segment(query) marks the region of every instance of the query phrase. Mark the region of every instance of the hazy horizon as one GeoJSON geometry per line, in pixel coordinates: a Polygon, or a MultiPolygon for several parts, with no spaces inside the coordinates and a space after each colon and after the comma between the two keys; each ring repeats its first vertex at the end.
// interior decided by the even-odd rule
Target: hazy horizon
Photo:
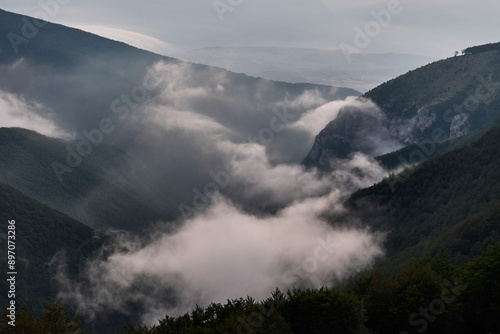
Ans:
{"type": "Polygon", "coordinates": [[[3,0],[0,4],[0,8],[25,15],[46,18],[51,22],[78,28],[165,55],[175,57],[191,50],[209,47],[248,46],[259,47],[268,46],[330,50],[347,49],[365,54],[392,52],[444,58],[452,56],[454,52],[470,46],[496,42],[496,33],[500,27],[496,15],[500,6],[496,1],[482,1],[480,6],[463,0],[426,3],[408,0],[369,1],[365,0],[354,3],[347,3],[334,0],[276,0],[271,2],[259,0],[248,1],[242,0],[228,2],[220,0],[210,1],[177,0],[166,3],[155,1],[137,3],[130,1],[109,1],[105,2],[72,0],[46,1],[25,1],[3,0]]]}

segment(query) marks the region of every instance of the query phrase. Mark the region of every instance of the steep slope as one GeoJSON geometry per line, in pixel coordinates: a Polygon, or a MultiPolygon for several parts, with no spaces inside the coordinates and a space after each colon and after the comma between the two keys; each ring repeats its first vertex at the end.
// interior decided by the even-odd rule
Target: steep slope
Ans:
{"type": "Polygon", "coordinates": [[[421,162],[426,159],[439,155],[473,142],[477,140],[493,128],[500,126],[500,118],[497,118],[496,120],[482,127],[460,137],[446,140],[442,142],[429,140],[419,143],[410,144],[396,151],[392,152],[376,157],[376,160],[380,162],[387,170],[393,170],[403,165],[404,166],[416,164],[421,162]]]}
{"type": "MultiPolygon", "coordinates": [[[[10,128],[0,128],[0,182],[16,188],[25,194],[50,206],[95,228],[105,228],[110,227],[131,230],[142,228],[138,222],[151,221],[158,219],[168,220],[175,217],[168,212],[174,212],[176,207],[166,192],[157,195],[164,200],[160,203],[151,201],[143,195],[142,190],[128,181],[135,176],[141,177],[145,186],[154,182],[146,175],[142,175],[143,171],[134,169],[124,152],[115,146],[101,145],[96,148],[91,159],[85,159],[79,167],[73,170],[64,182],[60,182],[54,174],[52,163],[56,161],[66,161],[66,141],[46,137],[30,130],[10,128]]],[[[179,197],[183,195],[179,191],[175,196],[179,197]]]]}
{"type": "Polygon", "coordinates": [[[383,261],[377,264],[375,268],[388,272],[394,272],[403,267],[412,259],[419,257],[423,257],[438,253],[443,248],[447,249],[453,257],[451,259],[454,264],[462,264],[468,261],[475,256],[487,245],[493,240],[500,241],[500,199],[487,205],[482,205],[477,213],[468,215],[465,219],[434,237],[425,238],[413,246],[396,253],[383,261]]]}
{"type": "Polygon", "coordinates": [[[462,56],[450,58],[436,62],[412,71],[375,88],[364,95],[379,105],[386,114],[395,124],[402,123],[412,120],[408,127],[399,129],[397,134],[404,141],[409,142],[429,138],[435,129],[441,129],[446,137],[452,138],[476,129],[498,117],[500,112],[500,51],[488,51],[479,53],[468,53],[462,56]],[[462,120],[459,115],[466,117],[462,120]],[[463,125],[462,131],[458,128],[463,125]]]}
{"type": "Polygon", "coordinates": [[[346,159],[352,152],[360,152],[368,155],[375,156],[381,149],[385,142],[391,142],[391,137],[387,130],[387,122],[383,114],[374,109],[366,111],[357,108],[353,106],[348,106],[341,109],[334,121],[331,121],[316,137],[312,149],[302,163],[308,167],[315,167],[327,171],[335,168],[338,159],[346,159]]]}
{"type": "Polygon", "coordinates": [[[406,170],[398,175],[394,175],[371,187],[354,193],[346,203],[351,215],[376,230],[387,232],[386,248],[389,259],[387,266],[394,268],[416,255],[428,255],[441,247],[445,247],[452,251],[455,261],[474,255],[485,241],[490,237],[499,238],[500,224],[498,217],[498,205],[500,198],[500,149],[497,144],[500,139],[500,128],[495,128],[475,142],[428,160],[418,166],[406,170]],[[391,256],[396,256],[398,261],[391,260],[391,256]]]}
{"type": "MultiPolygon", "coordinates": [[[[1,248],[0,252],[2,259],[7,259],[7,231],[8,221],[15,220],[15,268],[17,272],[16,279],[16,302],[20,304],[24,303],[37,311],[41,310],[43,302],[56,297],[58,290],[58,286],[54,277],[60,265],[66,264],[68,273],[72,276],[77,274],[80,264],[102,245],[104,239],[96,235],[92,229],[77,221],[41,203],[26,196],[9,186],[0,183],[0,218],[3,228],[0,232],[1,242],[1,248]],[[59,263],[59,259],[64,261],[59,263]]],[[[7,294],[8,289],[7,282],[4,278],[0,283],[0,287],[3,292],[0,297],[1,306],[8,304],[7,294]]],[[[2,272],[8,273],[7,260],[1,262],[2,272]]]]}
{"type": "MultiPolygon", "coordinates": [[[[496,120],[500,115],[500,51],[494,46],[475,47],[459,56],[435,62],[404,74],[377,87],[363,95],[379,106],[386,119],[384,128],[377,130],[406,146],[419,142],[431,142],[435,144],[455,139],[482,128],[496,120]]],[[[310,152],[304,161],[306,165],[328,170],[332,168],[325,162],[340,158],[346,155],[335,153],[344,150],[363,150],[351,143],[356,141],[356,133],[349,132],[348,136],[341,136],[338,129],[345,121],[345,114],[350,111],[345,110],[318,135],[310,152]]],[[[354,128],[359,128],[356,132],[366,133],[368,137],[376,133],[369,126],[363,131],[363,123],[370,123],[370,114],[354,122],[354,128]]]]}

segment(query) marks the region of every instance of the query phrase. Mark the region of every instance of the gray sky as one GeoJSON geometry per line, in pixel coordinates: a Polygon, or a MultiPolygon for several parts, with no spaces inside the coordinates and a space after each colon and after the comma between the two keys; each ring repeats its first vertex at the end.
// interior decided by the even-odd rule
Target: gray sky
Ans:
{"type": "Polygon", "coordinates": [[[141,1],[121,0],[0,0],[0,8],[32,16],[45,11],[52,22],[76,27],[160,53],[174,56],[183,51],[210,46],[261,46],[310,47],[324,49],[339,49],[341,44],[352,46],[358,51],[368,53],[395,52],[444,57],[452,56],[454,51],[470,46],[498,41],[500,4],[497,0],[482,0],[473,2],[469,0],[358,0],[354,1],[326,0],[147,0],[141,1]],[[390,13],[390,18],[381,14],[381,23],[376,23],[373,13],[390,13]],[[43,9],[41,3],[59,3],[58,8],[43,9]],[[357,37],[356,28],[369,34],[364,37],[357,37]],[[219,14],[214,5],[219,3],[219,14]]]}

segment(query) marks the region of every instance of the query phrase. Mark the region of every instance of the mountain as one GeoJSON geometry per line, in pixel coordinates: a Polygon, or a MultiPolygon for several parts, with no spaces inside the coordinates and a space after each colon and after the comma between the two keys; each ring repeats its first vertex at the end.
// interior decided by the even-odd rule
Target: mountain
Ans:
{"type": "MultiPolygon", "coordinates": [[[[435,62],[409,72],[385,83],[365,93],[363,97],[375,103],[378,110],[369,114],[365,113],[363,117],[346,109],[335,119],[326,126],[317,137],[311,150],[304,161],[307,166],[314,166],[326,170],[332,169],[331,162],[346,155],[341,151],[345,145],[350,145],[374,157],[378,152],[357,142],[359,136],[369,138],[382,133],[384,138],[391,138],[404,146],[420,143],[433,145],[460,137],[480,129],[495,121],[500,115],[500,51],[486,47],[476,47],[481,51],[466,52],[462,55],[435,62]],[[337,129],[345,123],[347,118],[356,131],[343,134],[339,134],[337,129]],[[363,123],[372,125],[371,120],[374,113],[382,120],[381,127],[364,129],[363,123]]],[[[427,156],[414,158],[414,162],[420,161],[427,156]]]]}
{"type": "MultiPolygon", "coordinates": [[[[111,227],[128,230],[137,229],[137,221],[162,219],[167,220],[175,218],[168,212],[175,212],[176,206],[169,206],[164,194],[162,204],[144,200],[140,190],[128,181],[141,172],[133,169],[124,152],[114,145],[100,145],[95,148],[92,158],[83,160],[81,165],[71,172],[71,182],[59,182],[58,178],[53,175],[54,171],[51,164],[55,161],[65,161],[67,154],[65,148],[68,143],[60,139],[46,137],[30,130],[15,128],[0,128],[0,182],[14,187],[29,196],[47,204],[53,208],[98,229],[104,229],[111,227]],[[116,169],[124,173],[115,173],[116,169]]],[[[144,175],[140,175],[147,186],[151,181],[144,175]]]]}
{"type": "Polygon", "coordinates": [[[394,170],[402,166],[415,164],[429,158],[443,154],[454,149],[476,141],[493,128],[500,126],[500,118],[497,118],[496,120],[482,127],[462,136],[440,142],[427,141],[420,143],[414,143],[392,152],[376,157],[376,160],[385,168],[389,170],[394,170]]]}
{"type": "Polygon", "coordinates": [[[415,167],[408,168],[399,174],[394,174],[374,186],[360,190],[351,195],[345,205],[354,219],[358,219],[374,230],[387,232],[385,247],[388,258],[384,266],[393,270],[400,269],[414,256],[426,256],[434,254],[443,247],[449,250],[455,263],[462,263],[476,255],[491,237],[497,241],[500,237],[500,222],[499,218],[500,202],[500,149],[497,144],[500,137],[500,127],[495,127],[477,140],[461,147],[427,160],[415,167]]]}
{"type": "Polygon", "coordinates": [[[302,162],[306,167],[315,167],[324,171],[329,171],[336,168],[336,166],[342,159],[348,159],[351,154],[355,152],[359,152],[371,156],[375,156],[396,150],[400,146],[392,139],[388,129],[389,123],[383,114],[377,108],[363,109],[353,106],[345,106],[340,110],[335,119],[328,124],[316,137],[312,149],[302,162]]]}
{"type": "MultiPolygon", "coordinates": [[[[75,29],[0,10],[0,63],[0,110],[3,126],[27,128],[49,137],[45,138],[26,131],[2,129],[2,181],[43,202],[95,228],[142,229],[161,220],[173,221],[184,213],[194,211],[207,202],[206,190],[228,166],[227,142],[237,145],[251,141],[266,144],[266,154],[277,162],[292,162],[301,160],[309,148],[312,135],[288,126],[306,112],[330,101],[361,94],[355,90],[307,83],[297,84],[271,81],[230,72],[220,68],[184,62],[136,48],[75,29]],[[207,131],[214,139],[208,139],[207,131]]],[[[278,199],[254,210],[265,210],[281,206],[278,199]]],[[[221,191],[239,194],[238,186],[218,187],[221,191]]]]}
{"type": "MultiPolygon", "coordinates": [[[[0,183],[0,218],[4,223],[5,229],[0,233],[2,248],[0,252],[3,258],[7,260],[7,239],[14,242],[16,280],[15,287],[16,295],[15,299],[18,305],[25,304],[38,313],[42,308],[42,303],[51,298],[55,298],[59,288],[58,283],[55,279],[56,273],[64,267],[70,276],[74,277],[78,275],[80,265],[94,253],[98,251],[107,238],[94,232],[91,228],[39,202],[28,197],[11,187],[0,183]],[[16,239],[7,238],[7,226],[13,220],[15,234],[8,233],[16,239]]],[[[6,306],[9,301],[7,297],[8,283],[5,279],[0,282],[0,287],[4,293],[0,297],[1,304],[6,306]]],[[[2,261],[1,268],[4,273],[11,272],[7,267],[7,261],[2,261]]]]}
{"type": "Polygon", "coordinates": [[[408,73],[390,81],[368,92],[364,96],[371,99],[381,107],[389,119],[395,122],[407,122],[411,120],[410,127],[396,133],[404,142],[411,142],[417,140],[422,140],[436,129],[441,128],[445,137],[454,138],[478,128],[489,122],[493,121],[498,115],[498,107],[500,103],[500,51],[487,51],[479,53],[467,53],[462,56],[453,57],[433,63],[408,73]]]}
{"type": "Polygon", "coordinates": [[[353,88],[360,91],[366,91],[400,74],[436,60],[436,58],[416,55],[391,53],[379,54],[352,54],[349,62],[341,50],[326,50],[306,48],[258,47],[210,47],[186,52],[181,58],[191,61],[221,67],[232,71],[239,72],[272,80],[292,82],[305,82],[353,88]]]}
{"type": "Polygon", "coordinates": [[[0,99],[0,216],[12,227],[15,220],[19,299],[41,315],[40,304],[47,297],[61,296],[82,314],[90,332],[116,332],[126,322],[150,324],[169,312],[156,328],[139,327],[140,332],[234,332],[243,327],[280,333],[337,332],[386,332],[411,325],[415,313],[428,305],[434,311],[447,300],[443,316],[428,326],[432,333],[498,332],[497,309],[499,258],[499,229],[500,199],[498,103],[498,53],[496,44],[465,49],[464,55],[428,65],[381,85],[360,98],[355,90],[308,83],[277,82],[157,55],[74,29],[2,11],[0,19],[0,99]],[[277,285],[289,290],[286,294],[277,289],[269,300],[272,310],[251,298],[222,301],[238,293],[264,296],[277,285]],[[468,286],[462,297],[451,300],[443,289],[461,290],[461,283],[468,286]],[[374,260],[376,273],[363,276],[374,260]],[[382,165],[395,171],[371,187],[388,172],[382,165]],[[304,163],[311,169],[298,164],[313,146],[304,163]],[[256,312],[262,328],[254,328],[256,312]],[[325,286],[351,283],[347,288],[325,286]],[[179,315],[199,303],[192,313],[179,315]]]}

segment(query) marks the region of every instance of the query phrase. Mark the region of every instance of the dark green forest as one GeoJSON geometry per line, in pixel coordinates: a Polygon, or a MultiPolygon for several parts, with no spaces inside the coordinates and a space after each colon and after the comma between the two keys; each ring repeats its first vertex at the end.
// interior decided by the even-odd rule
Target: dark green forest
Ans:
{"type": "Polygon", "coordinates": [[[66,214],[89,226],[102,229],[112,226],[129,230],[136,230],[140,228],[136,221],[153,221],[160,218],[166,220],[173,219],[165,209],[148,202],[142,192],[131,184],[129,180],[132,169],[125,153],[117,147],[105,144],[97,146],[89,159],[85,159],[79,167],[72,170],[69,177],[63,182],[59,182],[55,175],[51,165],[55,161],[65,161],[66,147],[67,143],[62,140],[43,136],[33,131],[17,128],[0,128],[0,183],[9,185],[19,190],[26,195],[47,204],[53,208],[66,214]],[[125,173],[116,173],[118,166],[127,166],[125,173]],[[95,188],[102,189],[96,193],[95,188]]]}
{"type": "MultiPolygon", "coordinates": [[[[351,333],[355,334],[384,333],[438,333],[465,334],[498,333],[500,329],[500,252],[500,242],[492,242],[470,261],[460,266],[454,266],[447,251],[443,250],[434,256],[413,260],[398,273],[388,276],[380,272],[372,272],[359,275],[354,282],[343,286],[317,289],[295,289],[284,292],[277,289],[264,301],[256,301],[250,297],[228,300],[225,304],[213,303],[205,307],[197,306],[189,312],[178,316],[166,316],[155,326],[127,325],[123,326],[122,334],[194,334],[254,333],[295,334],[351,333]]],[[[1,326],[2,333],[35,333],[44,334],[81,333],[79,317],[72,315],[71,311],[61,306],[59,301],[44,302],[45,312],[36,318],[26,307],[21,308],[16,328],[8,326],[7,310],[4,308],[1,326]]]]}
{"type": "MultiPolygon", "coordinates": [[[[43,310],[42,302],[56,295],[58,290],[58,283],[54,278],[60,263],[53,260],[58,258],[62,260],[67,271],[72,277],[78,273],[79,267],[84,261],[100,248],[107,237],[100,236],[87,226],[41,203],[26,196],[9,186],[0,184],[0,219],[7,227],[7,221],[14,220],[16,227],[15,243],[16,263],[17,269],[21,274],[17,275],[16,285],[17,301],[21,304],[29,305],[34,312],[38,314],[43,310]]],[[[3,258],[7,259],[7,251],[6,242],[7,238],[6,229],[0,233],[2,247],[0,254],[3,258]]],[[[9,291],[7,281],[2,279],[0,285],[1,291],[9,291]]],[[[1,293],[0,301],[3,306],[7,303],[7,293],[1,293]]],[[[2,261],[0,267],[4,273],[8,272],[7,267],[7,261],[2,261]]]]}
{"type": "Polygon", "coordinates": [[[408,145],[396,151],[392,152],[376,157],[377,161],[388,170],[393,170],[405,165],[416,164],[422,162],[427,159],[443,154],[455,149],[471,143],[477,140],[490,130],[496,127],[500,126],[500,118],[498,118],[492,122],[487,124],[480,128],[460,137],[439,142],[428,138],[421,142],[408,145]]]}
{"type": "Polygon", "coordinates": [[[500,331],[500,306],[498,302],[500,295],[500,242],[496,242],[483,249],[472,261],[458,267],[451,264],[449,254],[443,250],[434,256],[411,261],[403,270],[391,276],[376,272],[360,275],[352,286],[287,291],[283,292],[277,290],[266,300],[258,302],[249,297],[245,299],[229,300],[223,305],[214,303],[205,308],[198,306],[190,312],[177,317],[165,316],[156,327],[126,325],[122,334],[219,333],[292,333],[298,334],[327,333],[494,333],[500,331]]]}
{"type": "Polygon", "coordinates": [[[351,216],[361,220],[376,230],[389,231],[385,245],[388,256],[393,260],[385,266],[391,269],[400,269],[409,258],[435,254],[440,246],[451,250],[453,263],[458,264],[467,260],[475,255],[488,237],[499,239],[500,233],[500,222],[498,216],[500,193],[500,148],[498,144],[500,137],[500,128],[495,128],[476,141],[436,157],[427,160],[417,166],[405,169],[402,173],[392,175],[375,185],[352,194],[346,203],[351,216]]]}

